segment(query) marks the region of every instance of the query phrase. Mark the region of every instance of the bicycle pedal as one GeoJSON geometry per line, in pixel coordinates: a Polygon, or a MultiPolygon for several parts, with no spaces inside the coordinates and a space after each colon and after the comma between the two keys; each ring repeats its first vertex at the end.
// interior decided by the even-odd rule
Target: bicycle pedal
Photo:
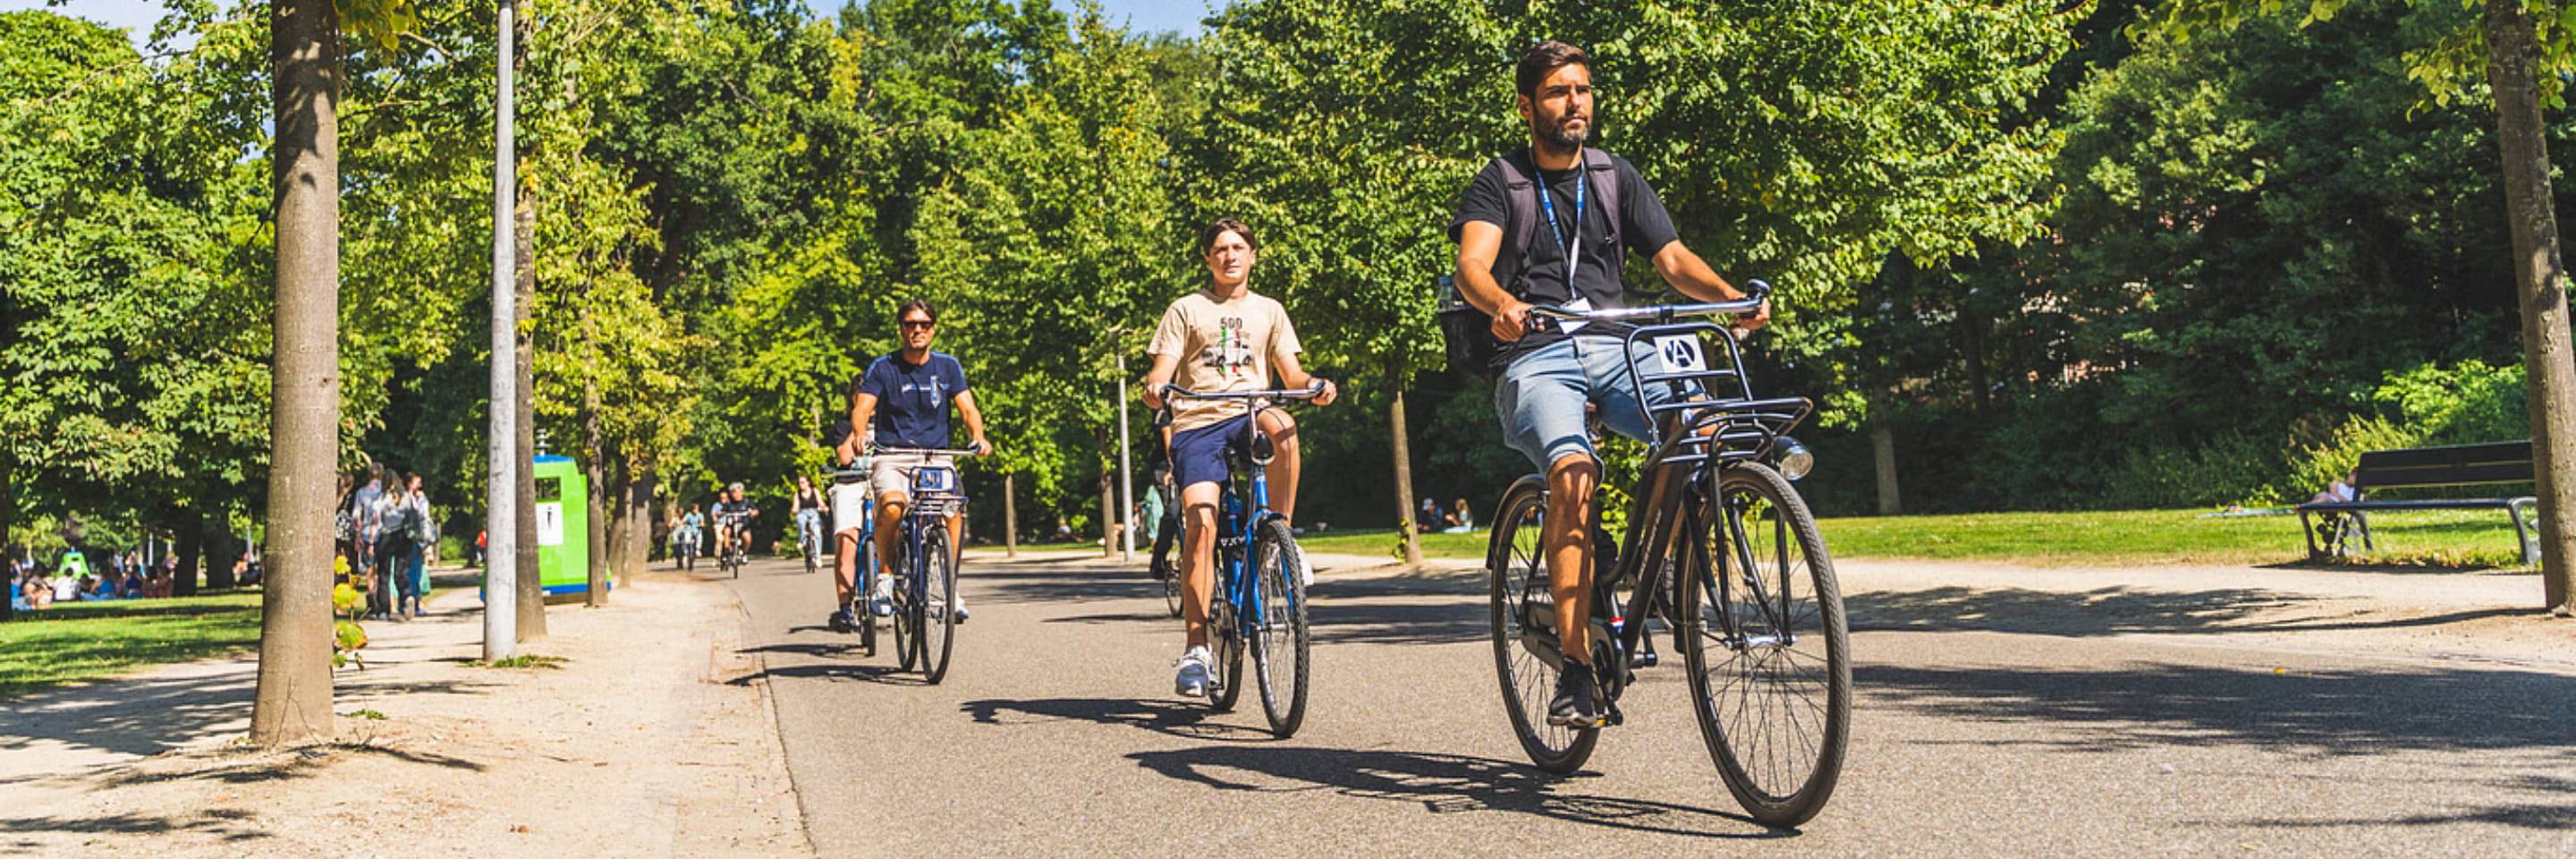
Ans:
{"type": "Polygon", "coordinates": [[[1614,701],[1604,701],[1605,711],[1600,721],[1600,726],[1604,727],[1617,726],[1624,723],[1624,714],[1614,701]]]}

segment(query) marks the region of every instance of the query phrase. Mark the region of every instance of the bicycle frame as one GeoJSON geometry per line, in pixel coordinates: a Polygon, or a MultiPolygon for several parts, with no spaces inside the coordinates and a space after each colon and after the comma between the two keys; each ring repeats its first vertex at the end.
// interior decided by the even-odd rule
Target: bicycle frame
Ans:
{"type": "MultiPolygon", "coordinates": [[[[942,523],[951,515],[962,510],[967,500],[962,491],[922,491],[916,485],[899,526],[899,537],[906,551],[904,569],[888,572],[898,577],[898,584],[915,606],[927,601],[927,560],[925,550],[924,526],[935,521],[942,523]]],[[[937,464],[936,457],[973,457],[976,451],[932,449],[879,448],[874,451],[875,456],[917,457],[924,466],[937,464]]],[[[873,498],[870,498],[870,524],[862,530],[863,542],[872,545],[874,531],[873,518],[873,498]]],[[[951,533],[952,547],[960,536],[951,533]]]]}
{"type": "MultiPolygon", "coordinates": [[[[1246,574],[1251,559],[1249,555],[1256,531],[1268,521],[1282,517],[1271,508],[1267,484],[1266,461],[1247,462],[1248,477],[1240,497],[1232,479],[1221,489],[1225,496],[1237,496],[1239,510],[1230,510],[1220,501],[1212,559],[1215,563],[1215,590],[1233,609],[1235,622],[1228,634],[1238,639],[1266,628],[1267,618],[1260,576],[1246,574]]],[[[1314,391],[1275,391],[1204,393],[1168,386],[1166,395],[1219,400],[1241,400],[1245,405],[1245,451],[1256,451],[1261,440],[1258,415],[1272,400],[1311,397],[1314,391]]],[[[1298,598],[1292,588],[1288,599],[1298,598]]]]}
{"type": "MultiPolygon", "coordinates": [[[[1534,318],[1583,321],[1647,319],[1653,323],[1634,327],[1621,339],[1627,377],[1646,416],[1651,454],[1638,482],[1616,566],[1593,581],[1593,620],[1606,626],[1618,665],[1594,665],[1603,689],[1612,703],[1610,721],[1621,720],[1614,703],[1629,678],[1627,669],[1643,646],[1650,616],[1666,585],[1662,577],[1677,559],[1699,564],[1685,569],[1708,569],[1712,604],[1724,605],[1735,584],[1731,570],[1754,568],[1740,520],[1728,515],[1730,558],[1705,558],[1706,547],[1693,541],[1688,559],[1673,556],[1678,543],[1707,525],[1699,520],[1706,495],[1715,489],[1717,475],[1733,463],[1762,460],[1778,450],[1780,438],[1812,412],[1813,402],[1804,398],[1754,399],[1738,343],[1725,328],[1703,320],[1674,321],[1681,317],[1748,311],[1761,304],[1759,297],[1720,304],[1575,313],[1546,308],[1533,308],[1534,318]],[[1664,370],[1648,374],[1639,365],[1638,345],[1648,345],[1668,364],[1664,370]],[[1709,338],[1725,344],[1727,361],[1722,367],[1710,367],[1703,350],[1709,338]],[[1676,396],[1663,405],[1648,405],[1644,385],[1665,384],[1676,396]],[[1634,582],[1633,591],[1617,613],[1608,613],[1620,584],[1634,582]],[[1694,387],[1721,383],[1728,397],[1714,398],[1694,387]]],[[[1742,583],[1778,630],[1788,605],[1775,605],[1759,578],[1747,576],[1742,583]]],[[[1733,612],[1718,612],[1721,637],[1732,649],[1773,642],[1753,642],[1737,628],[1733,612]]],[[[1679,623],[1673,631],[1677,639],[1688,631],[1679,623]]]]}

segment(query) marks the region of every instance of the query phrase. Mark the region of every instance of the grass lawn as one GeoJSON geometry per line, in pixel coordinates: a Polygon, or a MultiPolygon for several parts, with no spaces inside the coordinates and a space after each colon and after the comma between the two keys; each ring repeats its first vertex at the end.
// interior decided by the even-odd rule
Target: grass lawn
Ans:
{"type": "Polygon", "coordinates": [[[17,620],[0,625],[0,698],[12,697],[57,684],[115,676],[141,666],[186,661],[247,651],[256,648],[260,632],[260,592],[251,591],[193,597],[64,604],[19,615],[17,620]]]}
{"type": "MultiPolygon", "coordinates": [[[[2058,513],[2019,513],[1837,518],[1820,522],[1835,557],[1990,560],[2036,565],[2197,563],[2260,564],[2302,562],[2306,553],[2297,515],[2202,517],[2210,511],[2196,509],[2058,513]]],[[[2354,559],[2359,563],[2483,567],[2520,567],[2520,557],[2511,526],[2500,511],[2430,511],[2373,515],[2371,519],[2379,551],[2354,559]]],[[[1391,557],[1393,531],[1302,534],[1299,544],[1314,551],[1391,557]]],[[[1486,534],[1434,534],[1424,536],[1424,552],[1434,558],[1475,559],[1483,557],[1486,534]]]]}

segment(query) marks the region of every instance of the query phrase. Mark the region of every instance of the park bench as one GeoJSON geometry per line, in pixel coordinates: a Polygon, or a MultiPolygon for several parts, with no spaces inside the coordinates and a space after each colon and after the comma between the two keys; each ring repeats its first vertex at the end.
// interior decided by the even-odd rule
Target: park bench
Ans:
{"type": "Polygon", "coordinates": [[[2347,556],[2351,540],[2358,538],[2364,549],[2375,550],[2366,514],[2373,511],[2464,509],[2505,509],[2515,529],[2525,565],[2538,562],[2538,539],[2534,497],[2467,499],[2369,500],[2369,492],[2386,489],[2490,485],[2533,482],[2535,471],[2530,441],[2509,442],[2375,451],[2363,453],[2352,479],[2355,500],[2305,503],[2298,507],[2311,558],[2347,556]]]}

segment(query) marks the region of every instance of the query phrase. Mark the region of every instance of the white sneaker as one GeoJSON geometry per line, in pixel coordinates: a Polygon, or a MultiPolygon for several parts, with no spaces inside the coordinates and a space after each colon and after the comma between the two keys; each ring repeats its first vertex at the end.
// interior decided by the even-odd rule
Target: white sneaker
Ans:
{"type": "Polygon", "coordinates": [[[893,613],[891,578],[880,576],[876,581],[870,599],[870,611],[878,617],[890,617],[893,613]]]}
{"type": "Polygon", "coordinates": [[[1314,582],[1314,572],[1310,560],[1309,562],[1302,552],[1297,554],[1300,566],[1301,585],[1305,588],[1312,589],[1314,582]]]}
{"type": "Polygon", "coordinates": [[[1211,655],[1206,646],[1196,646],[1188,649],[1178,662],[1178,670],[1175,682],[1175,694],[1186,697],[1208,697],[1211,655]]]}
{"type": "Polygon", "coordinates": [[[970,614],[966,607],[966,603],[961,593],[950,595],[957,615],[956,622],[962,624],[968,620],[970,614]]]}

